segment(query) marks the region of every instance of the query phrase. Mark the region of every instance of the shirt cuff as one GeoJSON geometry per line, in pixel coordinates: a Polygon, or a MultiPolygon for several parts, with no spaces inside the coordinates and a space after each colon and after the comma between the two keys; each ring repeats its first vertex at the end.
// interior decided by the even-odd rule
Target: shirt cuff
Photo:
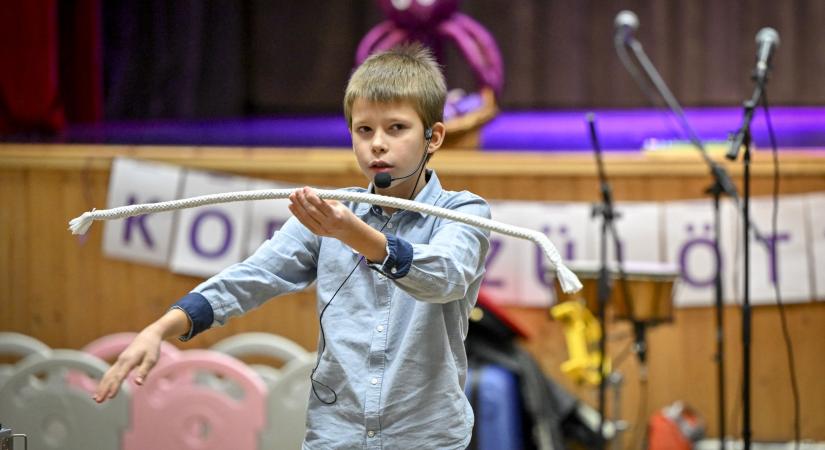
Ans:
{"type": "Polygon", "coordinates": [[[386,276],[393,279],[404,277],[409,271],[412,265],[413,253],[412,245],[407,241],[392,234],[384,233],[387,240],[387,256],[382,264],[370,264],[371,268],[380,272],[386,276]]]}
{"type": "Polygon", "coordinates": [[[189,340],[196,335],[210,328],[214,320],[214,314],[211,306],[205,297],[201,294],[193,292],[186,295],[173,305],[170,309],[179,309],[183,311],[189,319],[191,326],[188,334],[180,336],[178,339],[185,342],[189,340]]]}

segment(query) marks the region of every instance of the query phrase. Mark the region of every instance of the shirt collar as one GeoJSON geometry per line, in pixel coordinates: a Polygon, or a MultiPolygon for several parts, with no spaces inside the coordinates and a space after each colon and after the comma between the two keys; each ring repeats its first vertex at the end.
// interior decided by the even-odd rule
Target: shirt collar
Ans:
{"type": "MultiPolygon", "coordinates": [[[[427,169],[427,175],[428,181],[423,188],[414,199],[417,202],[427,204],[434,204],[443,190],[435,171],[431,169],[427,169]]],[[[361,217],[366,216],[375,205],[367,203],[358,203],[354,211],[357,216],[361,217]]],[[[374,183],[370,183],[367,189],[367,193],[375,193],[374,183]]],[[[407,212],[423,216],[423,213],[412,211],[407,212]]],[[[380,211],[376,209],[376,213],[380,215],[380,211]]]]}

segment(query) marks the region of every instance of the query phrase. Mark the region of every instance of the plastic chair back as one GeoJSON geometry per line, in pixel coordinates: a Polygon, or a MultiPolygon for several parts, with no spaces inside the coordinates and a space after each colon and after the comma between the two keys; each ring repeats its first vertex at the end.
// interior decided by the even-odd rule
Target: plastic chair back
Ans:
{"type": "Polygon", "coordinates": [[[252,333],[241,334],[222,340],[211,348],[239,358],[249,356],[264,356],[280,360],[286,363],[280,370],[264,365],[252,365],[265,381],[269,390],[267,400],[267,426],[261,437],[261,448],[269,450],[288,450],[300,448],[305,435],[308,397],[311,388],[310,375],[315,363],[315,353],[309,353],[296,343],[284,337],[269,333],[252,333]]]}
{"type": "Polygon", "coordinates": [[[124,438],[124,450],[164,449],[187,450],[213,450],[226,449],[249,450],[257,449],[259,437],[265,421],[265,402],[266,388],[260,376],[242,362],[230,356],[209,350],[190,350],[181,353],[178,359],[154,370],[141,388],[146,391],[134,398],[133,428],[124,438]],[[206,384],[198,382],[198,373],[208,373],[213,377],[235,385],[242,394],[240,398],[229,395],[225,389],[216,389],[206,384]]]}
{"type": "Polygon", "coordinates": [[[70,450],[109,450],[121,448],[121,435],[129,423],[128,412],[129,397],[128,388],[122,388],[117,397],[98,405],[87,392],[67,383],[65,376],[68,370],[79,371],[92,378],[99,379],[108,368],[107,364],[99,359],[85,353],[72,350],[53,350],[50,356],[34,355],[17,364],[15,372],[0,389],[0,415],[3,419],[3,424],[13,428],[15,432],[28,435],[28,448],[35,450],[53,449],[70,450]]]}
{"type": "MultiPolygon", "coordinates": [[[[0,355],[5,355],[17,356],[21,360],[33,354],[40,355],[44,357],[48,356],[52,349],[39,340],[23,334],[12,332],[0,332],[0,355]]],[[[12,375],[15,370],[15,364],[0,364],[0,387],[12,375]]]]}

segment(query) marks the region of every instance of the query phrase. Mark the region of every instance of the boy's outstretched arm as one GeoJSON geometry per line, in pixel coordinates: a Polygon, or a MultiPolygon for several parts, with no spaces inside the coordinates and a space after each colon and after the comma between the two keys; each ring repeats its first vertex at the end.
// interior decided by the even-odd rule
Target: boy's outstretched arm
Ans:
{"type": "Polygon", "coordinates": [[[336,201],[325,201],[321,199],[308,186],[294,192],[289,198],[291,202],[289,209],[301,223],[316,235],[336,238],[373,262],[382,261],[387,257],[387,239],[384,234],[368,225],[352,213],[346,206],[336,201]]]}
{"type": "Polygon", "coordinates": [[[105,372],[92,398],[99,403],[112,398],[116,395],[123,381],[132,370],[137,367],[135,381],[138,385],[142,385],[146,377],[158,360],[162,341],[168,338],[187,334],[191,326],[188,316],[180,309],[170,309],[165,315],[142,330],[132,342],[119,356],[117,361],[105,372]]]}

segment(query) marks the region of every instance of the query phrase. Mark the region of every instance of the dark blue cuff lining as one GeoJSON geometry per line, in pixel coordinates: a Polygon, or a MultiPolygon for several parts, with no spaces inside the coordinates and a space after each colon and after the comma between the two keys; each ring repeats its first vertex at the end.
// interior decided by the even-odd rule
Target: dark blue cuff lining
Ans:
{"type": "Polygon", "coordinates": [[[407,241],[392,234],[384,233],[387,239],[389,254],[386,262],[382,268],[382,272],[387,276],[394,279],[400,278],[406,276],[410,269],[412,264],[413,254],[413,246],[407,241]]]}
{"type": "Polygon", "coordinates": [[[182,298],[171,307],[178,308],[184,311],[190,319],[192,324],[189,334],[180,337],[181,340],[186,341],[205,330],[210,328],[214,320],[214,314],[211,306],[205,297],[201,294],[192,292],[182,298]]]}

